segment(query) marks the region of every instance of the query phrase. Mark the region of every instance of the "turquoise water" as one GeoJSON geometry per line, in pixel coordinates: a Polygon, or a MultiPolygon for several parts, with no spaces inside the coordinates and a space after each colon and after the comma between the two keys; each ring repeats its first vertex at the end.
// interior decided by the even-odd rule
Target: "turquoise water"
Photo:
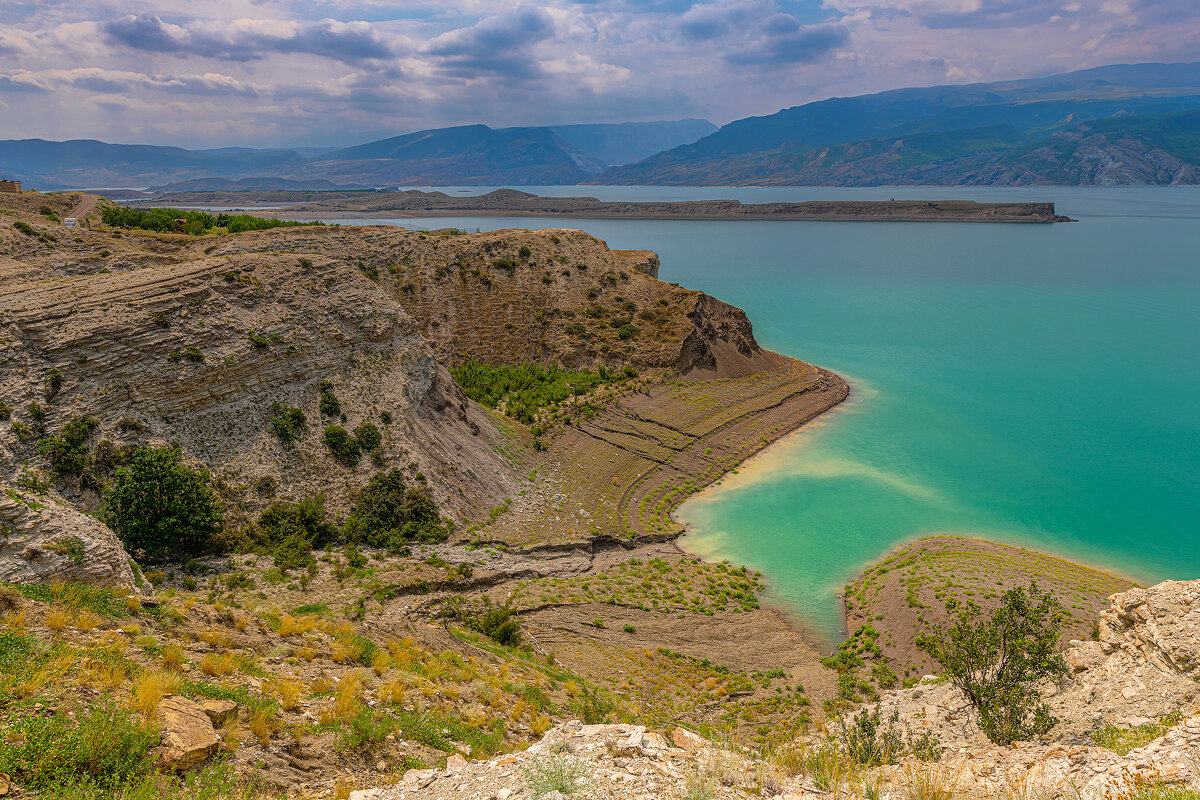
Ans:
{"type": "Polygon", "coordinates": [[[662,258],[661,278],[710,293],[747,310],[762,345],[826,366],[849,378],[854,390],[848,404],[795,435],[678,511],[690,529],[683,546],[709,557],[724,557],[763,570],[772,599],[831,641],[842,626],[837,591],[863,566],[906,539],[936,533],[975,535],[1034,547],[1123,572],[1141,581],[1200,577],[1200,189],[720,190],[558,186],[536,192],[624,198],[735,196],[746,201],[824,197],[959,197],[984,200],[1052,199],[1079,223],[1048,226],[965,224],[559,220],[474,218],[403,221],[413,227],[582,227],[615,247],[655,249],[662,258]]]}

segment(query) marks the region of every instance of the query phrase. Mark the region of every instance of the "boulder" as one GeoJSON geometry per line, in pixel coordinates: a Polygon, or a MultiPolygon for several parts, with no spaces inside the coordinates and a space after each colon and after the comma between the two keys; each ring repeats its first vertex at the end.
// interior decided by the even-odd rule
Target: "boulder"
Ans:
{"type": "Polygon", "coordinates": [[[169,696],[161,701],[156,712],[156,721],[162,726],[162,741],[158,753],[158,764],[162,769],[186,770],[204,761],[216,753],[221,741],[215,731],[211,720],[202,707],[188,699],[178,696],[169,696]]]}
{"type": "Polygon", "coordinates": [[[137,591],[137,580],[130,566],[131,560],[113,531],[97,520],[65,505],[0,484],[0,581],[18,583],[76,582],[109,588],[124,592],[137,591]]]}
{"type": "Polygon", "coordinates": [[[682,727],[676,727],[671,735],[672,742],[675,746],[688,751],[694,751],[702,748],[707,744],[706,740],[695,733],[682,727]]]}
{"type": "Polygon", "coordinates": [[[215,728],[221,728],[236,720],[239,705],[233,701],[225,700],[208,700],[202,706],[203,711],[208,717],[215,728]]]}

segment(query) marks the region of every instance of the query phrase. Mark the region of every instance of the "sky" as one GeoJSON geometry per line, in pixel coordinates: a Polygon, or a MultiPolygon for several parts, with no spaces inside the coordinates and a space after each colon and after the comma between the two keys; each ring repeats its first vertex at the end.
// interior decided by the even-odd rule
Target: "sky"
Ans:
{"type": "Polygon", "coordinates": [[[477,123],[499,126],[703,118],[718,124],[816,100],[907,87],[1031,77],[1115,63],[1200,61],[1200,4],[1195,0],[568,0],[535,4],[518,0],[154,0],[3,0],[0,4],[0,138],[93,138],[122,143],[172,144],[186,147],[344,145],[427,128],[477,123]]]}

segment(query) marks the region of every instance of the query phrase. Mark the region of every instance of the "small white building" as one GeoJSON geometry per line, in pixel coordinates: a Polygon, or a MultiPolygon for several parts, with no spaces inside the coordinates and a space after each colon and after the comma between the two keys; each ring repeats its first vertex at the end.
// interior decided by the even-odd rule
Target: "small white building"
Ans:
{"type": "Polygon", "coordinates": [[[64,218],[63,223],[64,227],[78,227],[77,218],[64,218]]]}

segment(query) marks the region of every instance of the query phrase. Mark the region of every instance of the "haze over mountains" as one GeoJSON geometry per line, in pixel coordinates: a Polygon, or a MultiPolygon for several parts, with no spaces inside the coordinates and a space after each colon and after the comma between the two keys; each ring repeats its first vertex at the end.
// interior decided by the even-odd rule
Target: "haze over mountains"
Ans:
{"type": "Polygon", "coordinates": [[[1200,63],[1118,65],[1020,81],[904,89],[850,98],[833,98],[729,123],[718,130],[706,120],[496,129],[473,125],[422,131],[340,149],[227,149],[190,151],[172,147],[32,140],[0,141],[0,173],[39,188],[152,186],[159,190],[318,189],[437,185],[841,185],[1163,185],[1200,183],[1200,63]]]}
{"type": "Polygon", "coordinates": [[[1161,184],[1200,183],[1200,63],[1118,65],[1022,81],[908,89],[850,98],[836,98],[735,121],[703,139],[603,173],[595,183],[663,185],[816,185],[959,184],[1018,185],[1041,184],[1161,184]]]}

